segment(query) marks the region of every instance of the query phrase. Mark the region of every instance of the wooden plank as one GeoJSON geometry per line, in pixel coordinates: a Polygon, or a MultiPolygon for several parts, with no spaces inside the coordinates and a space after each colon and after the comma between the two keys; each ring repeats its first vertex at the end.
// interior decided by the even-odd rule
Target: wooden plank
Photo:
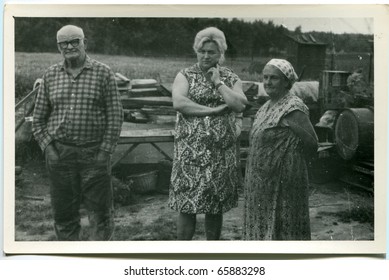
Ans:
{"type": "Polygon", "coordinates": [[[154,143],[152,143],[154,142],[150,143],[155,149],[163,155],[164,155],[167,160],[172,161],[174,160],[158,146],[154,143]]]}
{"type": "Polygon", "coordinates": [[[130,97],[137,97],[162,96],[160,92],[157,88],[153,87],[155,88],[148,88],[130,89],[130,88],[124,91],[121,91],[121,96],[130,97]]]}
{"type": "Polygon", "coordinates": [[[125,137],[121,138],[118,140],[118,144],[122,144],[141,143],[150,143],[155,142],[153,143],[164,142],[172,142],[174,141],[174,137],[172,133],[171,135],[147,136],[148,137],[141,136],[137,136],[125,137]]]}
{"type": "Polygon", "coordinates": [[[168,142],[173,141],[174,137],[173,138],[174,128],[175,125],[171,123],[163,124],[143,123],[145,124],[139,123],[128,123],[123,123],[119,143],[131,143],[131,141],[136,142],[168,142]]]}
{"type": "Polygon", "coordinates": [[[134,108],[134,106],[142,106],[146,105],[153,106],[173,106],[173,102],[171,97],[165,96],[157,96],[137,97],[132,97],[122,96],[121,99],[124,108],[134,108]]]}
{"type": "Polygon", "coordinates": [[[20,118],[22,119],[18,120],[15,126],[15,131],[17,132],[21,126],[25,123],[25,118],[20,118]]]}
{"type": "Polygon", "coordinates": [[[358,161],[358,164],[367,168],[375,169],[374,168],[374,162],[366,161],[358,161]]]}
{"type": "Polygon", "coordinates": [[[129,90],[130,95],[134,93],[152,92],[158,92],[158,89],[155,87],[151,87],[153,88],[133,88],[129,90]]]}
{"type": "Polygon", "coordinates": [[[374,176],[374,170],[373,170],[366,168],[363,167],[358,165],[353,165],[352,169],[357,172],[365,174],[370,176],[374,176]]]}
{"type": "MultiPolygon", "coordinates": [[[[172,105],[172,97],[164,96],[147,96],[143,97],[122,97],[122,99],[127,100],[127,99],[132,101],[143,102],[158,102],[167,103],[172,105]]],[[[161,106],[164,106],[162,103],[161,106]]]]}
{"type": "Polygon", "coordinates": [[[129,154],[139,145],[138,143],[134,143],[131,147],[126,150],[123,154],[121,154],[119,158],[115,159],[115,160],[112,164],[112,168],[113,168],[123,159],[129,154]]]}
{"type": "Polygon", "coordinates": [[[29,200],[44,201],[44,198],[43,197],[31,196],[23,195],[22,198],[29,200]]]}
{"type": "Polygon", "coordinates": [[[123,131],[130,130],[141,130],[158,129],[169,130],[174,129],[174,126],[176,125],[169,123],[160,124],[150,123],[130,123],[124,122],[122,125],[122,129],[123,131]]]}
{"type": "Polygon", "coordinates": [[[29,93],[19,102],[15,105],[15,111],[23,105],[27,100],[38,92],[39,88],[39,86],[38,86],[29,93]]]}
{"type": "Polygon", "coordinates": [[[172,83],[162,83],[164,84],[160,84],[159,86],[161,94],[165,96],[172,96],[172,83]]]}
{"type": "Polygon", "coordinates": [[[318,152],[319,152],[331,149],[336,145],[335,143],[327,142],[319,142],[318,145],[318,152]]]}
{"type": "MultiPolygon", "coordinates": [[[[140,142],[143,138],[144,142],[151,142],[155,141],[158,142],[169,141],[173,141],[174,135],[175,123],[160,123],[162,124],[154,123],[135,123],[123,122],[122,128],[119,142],[124,143],[131,143],[131,141],[140,142]]],[[[245,123],[244,122],[241,135],[239,140],[247,140],[251,126],[245,123]]]]}
{"type": "Polygon", "coordinates": [[[135,138],[139,138],[165,136],[172,136],[173,134],[173,130],[159,129],[151,129],[147,130],[139,130],[123,131],[121,132],[120,137],[124,138],[126,137],[131,138],[131,137],[135,138]]]}
{"type": "Polygon", "coordinates": [[[121,80],[125,82],[130,82],[130,80],[126,77],[120,73],[115,73],[116,77],[117,77],[121,80]]]}
{"type": "Polygon", "coordinates": [[[147,105],[143,107],[140,109],[148,115],[176,115],[177,113],[177,112],[173,107],[169,106],[147,106],[147,105]]]}
{"type": "Polygon", "coordinates": [[[133,89],[137,88],[145,88],[156,87],[158,82],[154,79],[133,79],[131,82],[131,86],[133,89]]]}

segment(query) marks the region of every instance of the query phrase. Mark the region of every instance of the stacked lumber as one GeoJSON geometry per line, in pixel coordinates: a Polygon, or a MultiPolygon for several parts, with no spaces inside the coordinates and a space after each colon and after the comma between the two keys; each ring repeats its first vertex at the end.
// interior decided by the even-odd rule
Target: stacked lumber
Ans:
{"type": "Polygon", "coordinates": [[[164,85],[160,84],[154,79],[133,79],[131,80],[117,72],[116,77],[120,93],[125,116],[124,119],[127,122],[142,123],[155,123],[172,122],[172,116],[176,113],[174,109],[169,85],[164,85]]]}
{"type": "Polygon", "coordinates": [[[130,84],[130,80],[126,77],[123,75],[119,73],[115,73],[115,78],[119,91],[125,91],[131,88],[130,84]]]}

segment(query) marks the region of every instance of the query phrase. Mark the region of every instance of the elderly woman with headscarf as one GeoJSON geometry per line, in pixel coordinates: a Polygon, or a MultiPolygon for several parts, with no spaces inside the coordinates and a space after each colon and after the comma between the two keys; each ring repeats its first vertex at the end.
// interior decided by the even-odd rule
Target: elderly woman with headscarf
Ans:
{"type": "Polygon", "coordinates": [[[245,176],[243,240],[311,240],[308,198],[308,177],[306,161],[307,155],[312,156],[317,152],[317,137],[313,127],[310,122],[308,109],[301,99],[289,91],[294,83],[298,78],[292,66],[288,61],[280,59],[272,59],[265,66],[263,70],[263,82],[265,90],[270,99],[257,111],[250,134],[250,144],[245,176]]]}
{"type": "Polygon", "coordinates": [[[226,40],[223,32],[213,26],[199,32],[195,38],[193,48],[197,56],[197,63],[179,72],[176,77],[173,86],[173,106],[178,111],[175,131],[174,156],[169,197],[169,206],[179,212],[177,227],[177,239],[182,240],[192,240],[195,231],[196,221],[196,214],[205,214],[205,228],[207,240],[219,240],[221,232],[223,213],[237,206],[238,197],[237,190],[239,185],[238,160],[236,149],[238,134],[236,114],[244,110],[247,100],[242,90],[242,84],[238,76],[230,69],[220,66],[224,59],[224,54],[227,48],[226,40]]]}

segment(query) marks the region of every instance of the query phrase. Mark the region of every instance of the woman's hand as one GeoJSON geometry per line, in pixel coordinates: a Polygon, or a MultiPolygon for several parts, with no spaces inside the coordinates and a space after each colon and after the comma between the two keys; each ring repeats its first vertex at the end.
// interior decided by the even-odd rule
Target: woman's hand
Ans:
{"type": "Polygon", "coordinates": [[[215,66],[217,67],[211,67],[207,72],[207,77],[209,77],[210,81],[216,85],[221,82],[220,78],[219,65],[215,66]]]}
{"type": "MultiPolygon", "coordinates": [[[[239,80],[234,84],[232,89],[225,85],[220,86],[217,90],[221,93],[225,102],[233,111],[238,113],[243,111],[248,103],[247,99],[242,89],[242,84],[240,80],[239,80]]],[[[211,67],[207,72],[207,76],[208,74],[210,80],[215,86],[221,82],[220,75],[220,69],[218,64],[216,67],[211,67]]]]}
{"type": "Polygon", "coordinates": [[[239,113],[235,115],[235,128],[236,136],[239,137],[242,131],[243,125],[243,114],[241,113],[239,113]]]}

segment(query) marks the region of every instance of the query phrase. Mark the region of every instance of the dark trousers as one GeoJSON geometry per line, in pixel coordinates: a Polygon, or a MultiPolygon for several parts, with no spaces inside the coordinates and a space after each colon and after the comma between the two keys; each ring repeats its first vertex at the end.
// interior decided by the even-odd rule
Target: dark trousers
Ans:
{"type": "Polygon", "coordinates": [[[111,172],[110,159],[105,162],[97,162],[96,159],[99,149],[99,145],[95,145],[91,147],[84,147],[70,146],[55,142],[55,146],[59,154],[60,159],[53,161],[46,156],[46,165],[51,183],[51,201],[54,217],[54,225],[56,234],[58,240],[80,240],[80,206],[83,205],[88,212],[89,223],[90,225],[89,240],[110,240],[112,236],[114,227],[113,216],[113,196],[111,178],[111,172]]]}

